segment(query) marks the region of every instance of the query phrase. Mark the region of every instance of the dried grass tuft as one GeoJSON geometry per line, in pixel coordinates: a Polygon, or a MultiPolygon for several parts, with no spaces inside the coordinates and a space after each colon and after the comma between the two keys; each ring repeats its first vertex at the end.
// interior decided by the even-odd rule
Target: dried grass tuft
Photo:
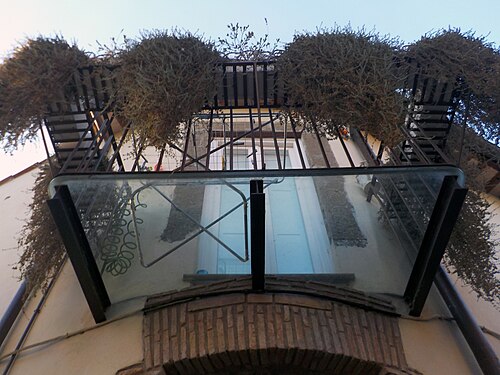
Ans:
{"type": "Polygon", "coordinates": [[[320,31],[295,36],[294,41],[288,45],[278,60],[278,69],[286,85],[286,90],[291,108],[307,123],[316,122],[327,134],[336,135],[336,128],[341,125],[355,127],[369,132],[389,145],[395,145],[403,138],[398,128],[404,121],[404,99],[399,90],[405,77],[397,67],[395,57],[399,47],[399,42],[362,29],[357,31],[348,27],[320,31]]]}
{"type": "Polygon", "coordinates": [[[146,139],[148,144],[160,147],[167,141],[176,141],[181,134],[182,124],[190,120],[194,114],[202,109],[207,99],[215,95],[217,82],[216,63],[220,57],[211,44],[188,32],[174,31],[170,33],[163,31],[154,31],[143,34],[139,41],[127,40],[118,57],[120,68],[116,70],[117,92],[116,113],[133,122],[135,131],[142,137],[146,139]]]}
{"type": "Polygon", "coordinates": [[[23,227],[18,243],[23,252],[17,264],[16,268],[20,270],[21,278],[28,282],[28,290],[33,290],[44,289],[47,285],[51,278],[63,263],[66,253],[61,239],[55,223],[51,215],[46,201],[48,198],[48,187],[52,177],[49,166],[50,165],[46,164],[42,166],[32,190],[33,194],[33,200],[29,207],[32,215],[23,227]]]}
{"type": "Polygon", "coordinates": [[[14,150],[21,144],[36,137],[40,121],[46,113],[49,105],[54,102],[64,101],[68,85],[77,69],[89,63],[89,57],[74,44],[70,44],[59,35],[51,38],[40,36],[34,39],[29,39],[17,48],[0,66],[0,139],[3,139],[7,150],[14,150]]]}
{"type": "Polygon", "coordinates": [[[470,190],[463,205],[459,218],[456,223],[444,258],[446,267],[450,272],[454,273],[467,284],[471,287],[478,297],[490,302],[500,309],[500,281],[499,277],[500,272],[496,250],[499,243],[495,238],[495,228],[491,223],[492,214],[489,209],[490,204],[477,192],[470,190]]]}

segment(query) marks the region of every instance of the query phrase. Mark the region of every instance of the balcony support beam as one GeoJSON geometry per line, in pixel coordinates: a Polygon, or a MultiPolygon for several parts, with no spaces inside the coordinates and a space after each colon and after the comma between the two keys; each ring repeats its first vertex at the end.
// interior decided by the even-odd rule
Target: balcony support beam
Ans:
{"type": "Polygon", "coordinates": [[[468,190],[458,185],[456,176],[446,176],[443,181],[437,200],[430,219],[405,291],[404,296],[410,307],[410,315],[417,316],[421,314],[423,307],[439,267],[454,226],[459,215],[463,203],[468,190]]]}
{"type": "Polygon", "coordinates": [[[250,233],[251,237],[251,262],[252,284],[252,289],[256,291],[264,291],[265,287],[265,193],[263,193],[263,180],[250,180],[250,215],[251,229],[250,233]]]}
{"type": "Polygon", "coordinates": [[[68,188],[65,184],[56,187],[56,192],[55,196],[47,201],[50,211],[58,229],[72,265],[78,278],[92,314],[96,323],[102,322],[106,320],[105,311],[110,304],[110,300],[103,281],[101,277],[83,228],[79,218],[68,188]]]}

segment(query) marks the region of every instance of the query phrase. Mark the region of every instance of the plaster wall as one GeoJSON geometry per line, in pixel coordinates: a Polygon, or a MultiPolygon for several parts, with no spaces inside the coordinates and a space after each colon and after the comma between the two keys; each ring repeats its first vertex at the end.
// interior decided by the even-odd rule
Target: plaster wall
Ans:
{"type": "Polygon", "coordinates": [[[29,217],[28,205],[31,203],[32,195],[31,189],[38,173],[38,169],[30,169],[27,171],[6,179],[0,182],[0,228],[2,228],[2,233],[0,237],[0,317],[3,315],[15,294],[20,284],[19,277],[19,272],[12,269],[19,259],[20,253],[17,243],[21,230],[25,222],[29,217]]]}
{"type": "MultiPolygon", "coordinates": [[[[142,360],[142,312],[136,312],[142,308],[144,300],[139,299],[116,305],[109,309],[107,323],[95,329],[95,324],[71,265],[67,262],[49,295],[24,345],[27,346],[81,330],[90,330],[69,338],[62,339],[52,344],[44,345],[22,353],[17,359],[10,373],[11,375],[32,373],[45,374],[115,374],[118,369],[134,364],[142,360]],[[125,315],[131,315],[126,318],[112,321],[125,315]]],[[[40,292],[35,298],[31,299],[25,308],[1,353],[6,354],[13,350],[41,296],[40,292]]],[[[7,359],[0,361],[0,372],[4,369],[7,363],[7,359]]]]}

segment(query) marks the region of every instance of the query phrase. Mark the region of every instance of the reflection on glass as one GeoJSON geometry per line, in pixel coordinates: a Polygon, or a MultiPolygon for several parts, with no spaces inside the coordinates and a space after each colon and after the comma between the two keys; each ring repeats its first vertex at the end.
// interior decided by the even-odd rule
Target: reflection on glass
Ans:
{"type": "Polygon", "coordinates": [[[251,177],[233,177],[235,173],[216,176],[205,175],[196,177],[169,175],[151,177],[147,175],[115,176],[62,176],[53,183],[68,185],[102,277],[112,302],[177,289],[218,277],[250,274],[249,195],[249,181],[253,178],[263,179],[266,199],[266,261],[266,274],[296,275],[311,280],[344,274],[350,275],[348,286],[367,292],[402,294],[444,176],[451,173],[449,169],[427,171],[417,169],[419,173],[411,172],[371,175],[282,175],[277,172],[260,172],[251,177]]]}

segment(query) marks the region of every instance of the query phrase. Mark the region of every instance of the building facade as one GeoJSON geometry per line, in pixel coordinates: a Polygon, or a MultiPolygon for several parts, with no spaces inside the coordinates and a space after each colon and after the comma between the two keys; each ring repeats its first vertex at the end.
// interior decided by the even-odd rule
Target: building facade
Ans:
{"type": "MultiPolygon", "coordinates": [[[[45,373],[132,374],[472,374],[498,367],[498,310],[487,304],[473,303],[475,316],[494,333],[486,338],[471,315],[464,312],[446,273],[440,269],[440,261],[466,192],[462,170],[438,161],[440,144],[415,135],[434,120],[424,116],[428,111],[448,111],[446,91],[437,103],[431,99],[415,109],[407,124],[408,139],[398,152],[384,148],[375,138],[353,129],[332,140],[277,110],[284,98],[267,63],[250,73],[229,64],[219,94],[192,122],[185,124],[184,139],[158,150],[141,145],[141,140],[129,137],[130,125],[100,108],[98,95],[61,110],[56,106],[46,122],[62,172],[51,182],[49,205],[69,257],[47,291],[29,298],[2,346],[0,368],[7,374],[45,373]],[[481,360],[479,351],[491,355],[481,360]]],[[[81,87],[93,84],[82,75],[81,87]]]]}

